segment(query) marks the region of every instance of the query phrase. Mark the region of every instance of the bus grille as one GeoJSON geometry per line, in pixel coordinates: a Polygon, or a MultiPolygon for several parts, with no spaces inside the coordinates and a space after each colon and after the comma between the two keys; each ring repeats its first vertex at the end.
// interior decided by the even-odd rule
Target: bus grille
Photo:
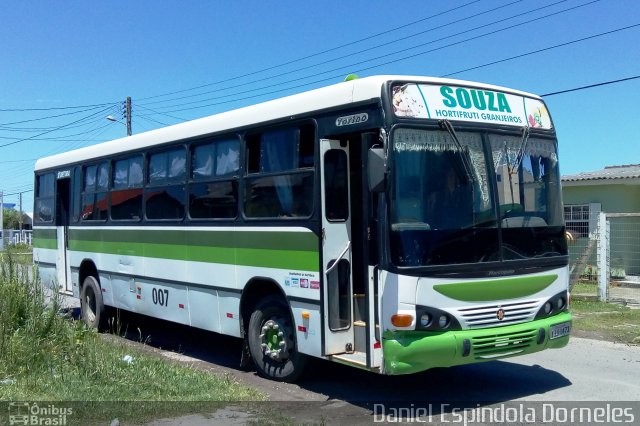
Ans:
{"type": "Polygon", "coordinates": [[[536,300],[498,305],[492,305],[469,308],[458,309],[458,312],[469,328],[482,328],[494,326],[506,325],[519,323],[533,319],[539,304],[536,300]],[[498,320],[497,313],[500,308],[504,311],[504,319],[498,320]]]}
{"type": "Polygon", "coordinates": [[[472,338],[472,354],[477,359],[492,359],[517,354],[523,351],[528,347],[534,344],[538,332],[534,329],[524,331],[508,333],[499,333],[481,336],[472,338]]]}

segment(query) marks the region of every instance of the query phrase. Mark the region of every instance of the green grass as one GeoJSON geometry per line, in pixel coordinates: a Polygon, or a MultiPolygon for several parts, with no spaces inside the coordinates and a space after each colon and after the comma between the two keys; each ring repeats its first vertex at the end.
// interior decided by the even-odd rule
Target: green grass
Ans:
{"type": "Polygon", "coordinates": [[[8,261],[8,256],[11,256],[12,262],[16,264],[29,265],[33,265],[33,248],[30,246],[25,244],[11,245],[6,245],[5,243],[4,251],[0,251],[0,261],[8,261]]]}
{"type": "Polygon", "coordinates": [[[44,290],[37,279],[29,280],[26,266],[16,264],[8,254],[0,265],[0,401],[89,401],[74,405],[76,414],[68,421],[81,423],[113,418],[128,419],[156,418],[195,412],[210,412],[220,402],[260,401],[265,399],[265,395],[233,380],[165,360],[134,347],[124,341],[103,338],[80,322],[59,314],[59,301],[55,298],[48,302],[44,290]],[[130,364],[122,360],[126,354],[134,358],[130,364]]]}
{"type": "Polygon", "coordinates": [[[640,344],[640,309],[632,309],[623,305],[593,301],[574,300],[571,302],[571,309],[573,316],[573,326],[578,335],[582,333],[587,336],[592,336],[622,343],[635,344],[640,344]]]}
{"type": "Polygon", "coordinates": [[[571,295],[598,295],[598,288],[597,283],[593,282],[577,282],[572,286],[571,291],[571,295]]]}

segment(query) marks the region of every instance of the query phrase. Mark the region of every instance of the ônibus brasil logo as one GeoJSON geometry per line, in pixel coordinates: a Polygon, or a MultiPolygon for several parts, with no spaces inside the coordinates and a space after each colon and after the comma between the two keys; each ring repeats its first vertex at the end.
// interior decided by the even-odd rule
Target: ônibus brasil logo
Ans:
{"type": "Polygon", "coordinates": [[[45,426],[63,426],[67,424],[68,416],[73,415],[73,408],[69,407],[61,407],[54,404],[43,404],[23,402],[11,402],[8,407],[9,415],[9,425],[24,426],[38,425],[45,426]]]}

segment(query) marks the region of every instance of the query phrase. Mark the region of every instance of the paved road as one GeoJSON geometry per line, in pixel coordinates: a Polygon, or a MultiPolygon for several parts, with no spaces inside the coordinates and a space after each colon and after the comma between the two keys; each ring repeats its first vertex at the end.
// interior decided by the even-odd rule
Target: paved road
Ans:
{"type": "MultiPolygon", "coordinates": [[[[262,379],[253,372],[239,369],[240,341],[236,339],[136,315],[127,314],[122,318],[125,329],[136,331],[127,336],[132,343],[141,340],[137,328],[142,329],[142,340],[147,342],[147,349],[169,358],[220,374],[227,374],[268,394],[271,401],[285,401],[283,410],[300,420],[313,414],[315,421],[325,421],[338,413],[342,416],[354,416],[348,422],[359,423],[354,419],[371,421],[373,403],[406,404],[415,402],[416,406],[444,403],[454,406],[473,406],[476,401],[488,406],[515,401],[640,401],[640,347],[574,337],[566,348],[538,353],[507,360],[443,369],[437,369],[409,376],[387,377],[324,361],[314,361],[309,371],[298,384],[285,384],[262,379]],[[324,401],[324,404],[308,405],[308,401],[324,401]]],[[[160,424],[180,424],[179,420],[174,421],[160,424]]],[[[232,413],[231,417],[241,419],[241,415],[232,413]]],[[[189,418],[187,423],[194,423],[197,419],[189,418]]],[[[216,422],[214,417],[206,422],[216,422]]]]}

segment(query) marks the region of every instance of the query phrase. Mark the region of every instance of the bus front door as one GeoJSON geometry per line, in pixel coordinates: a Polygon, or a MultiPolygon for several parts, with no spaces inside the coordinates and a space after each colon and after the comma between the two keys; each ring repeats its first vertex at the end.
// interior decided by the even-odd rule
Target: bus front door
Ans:
{"type": "Polygon", "coordinates": [[[57,279],[60,292],[67,293],[71,293],[73,289],[70,277],[70,266],[68,260],[68,250],[67,252],[70,202],[70,178],[57,179],[56,192],[56,212],[55,221],[57,237],[57,246],[56,263],[57,279]]]}
{"type": "Polygon", "coordinates": [[[322,270],[324,333],[324,355],[347,353],[354,352],[352,275],[351,226],[349,188],[349,153],[347,141],[326,140],[322,139],[320,145],[321,164],[322,218],[322,270]]]}

